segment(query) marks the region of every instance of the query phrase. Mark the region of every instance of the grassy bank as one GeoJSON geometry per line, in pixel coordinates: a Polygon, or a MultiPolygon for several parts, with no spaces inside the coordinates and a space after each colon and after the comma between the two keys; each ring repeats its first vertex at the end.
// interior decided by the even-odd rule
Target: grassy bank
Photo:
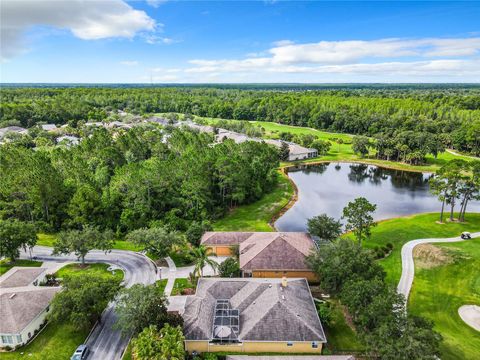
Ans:
{"type": "Polygon", "coordinates": [[[293,187],[286,175],[278,173],[278,183],[274,189],[269,193],[264,195],[260,200],[252,204],[240,206],[234,209],[222,219],[214,222],[213,227],[215,231],[274,231],[269,222],[282,208],[288,204],[294,192],[293,187]]]}
{"type": "MultiPolygon", "coordinates": [[[[26,346],[19,348],[17,351],[9,353],[1,353],[0,358],[4,360],[33,359],[31,360],[60,360],[69,359],[78,345],[83,344],[90,330],[86,329],[76,329],[71,323],[62,322],[60,323],[48,323],[45,327],[31,343],[26,346]]],[[[123,272],[117,269],[114,274],[107,270],[108,264],[90,264],[85,267],[80,267],[79,264],[71,264],[64,267],[57,272],[56,276],[61,278],[67,275],[74,276],[87,273],[94,274],[117,280],[123,279],[123,272]]]]}
{"type": "Polygon", "coordinates": [[[480,352],[480,334],[462,321],[458,314],[458,308],[463,305],[470,304],[480,305],[480,239],[477,239],[459,243],[445,244],[435,244],[436,248],[443,252],[443,256],[430,257],[430,264],[425,265],[416,257],[415,278],[409,302],[409,312],[420,315],[430,319],[434,322],[436,330],[440,332],[444,339],[441,346],[443,360],[458,359],[478,359],[480,352]]]}
{"type": "Polygon", "coordinates": [[[380,261],[387,273],[387,280],[393,284],[397,284],[400,278],[401,272],[401,247],[407,242],[411,240],[423,238],[441,238],[457,236],[464,231],[480,231],[480,213],[471,213],[467,214],[465,223],[448,222],[443,224],[437,224],[439,213],[428,213],[392,219],[380,222],[377,227],[373,228],[371,239],[365,242],[364,246],[370,248],[377,246],[384,246],[388,243],[392,243],[394,247],[392,253],[386,258],[380,261]]]}
{"type": "Polygon", "coordinates": [[[331,353],[346,352],[350,351],[352,352],[363,351],[364,348],[360,342],[355,331],[346,322],[343,308],[337,300],[331,300],[332,310],[330,324],[328,325],[324,325],[324,329],[327,339],[326,349],[331,353]]]}

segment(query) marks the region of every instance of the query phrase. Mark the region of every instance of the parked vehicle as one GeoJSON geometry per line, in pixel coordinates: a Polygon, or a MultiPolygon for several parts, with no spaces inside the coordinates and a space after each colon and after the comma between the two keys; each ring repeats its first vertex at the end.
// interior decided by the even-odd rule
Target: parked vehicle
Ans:
{"type": "Polygon", "coordinates": [[[88,347],[85,345],[82,345],[78,346],[71,358],[70,360],[81,360],[86,359],[87,356],[89,351],[88,347]]]}
{"type": "Polygon", "coordinates": [[[471,234],[468,232],[464,232],[461,234],[461,238],[464,239],[471,239],[471,234]]]}

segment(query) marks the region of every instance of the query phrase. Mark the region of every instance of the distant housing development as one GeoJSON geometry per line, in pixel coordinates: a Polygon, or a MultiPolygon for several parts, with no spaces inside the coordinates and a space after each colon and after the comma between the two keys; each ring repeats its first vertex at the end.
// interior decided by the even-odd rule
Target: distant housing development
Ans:
{"type": "Polygon", "coordinates": [[[50,302],[58,291],[60,291],[60,287],[45,287],[35,286],[44,278],[46,269],[42,268],[30,268],[14,267],[5,274],[0,277],[0,347],[14,347],[25,344],[34,336],[44,323],[48,312],[50,302]]]}
{"type": "Polygon", "coordinates": [[[289,154],[288,161],[302,160],[310,158],[318,157],[318,152],[316,149],[306,148],[297,144],[292,142],[288,142],[280,140],[270,139],[265,140],[257,138],[250,137],[244,134],[239,133],[223,129],[218,129],[218,132],[215,136],[217,142],[220,142],[226,139],[234,140],[237,143],[242,143],[246,141],[255,141],[259,142],[264,141],[268,144],[272,145],[278,148],[282,147],[285,142],[288,146],[289,150],[289,154]]]}
{"type": "Polygon", "coordinates": [[[326,339],[307,281],[302,279],[238,279],[201,278],[198,283],[196,295],[188,298],[185,306],[184,321],[185,347],[188,352],[236,352],[259,353],[265,352],[278,353],[306,353],[321,354],[323,344],[326,339]]]}
{"type": "Polygon", "coordinates": [[[243,277],[276,278],[286,276],[286,277],[305,278],[311,281],[315,281],[316,277],[314,273],[305,262],[306,258],[316,247],[315,243],[309,234],[300,232],[206,232],[201,239],[201,243],[217,255],[233,255],[233,251],[238,247],[240,267],[243,277]]]}

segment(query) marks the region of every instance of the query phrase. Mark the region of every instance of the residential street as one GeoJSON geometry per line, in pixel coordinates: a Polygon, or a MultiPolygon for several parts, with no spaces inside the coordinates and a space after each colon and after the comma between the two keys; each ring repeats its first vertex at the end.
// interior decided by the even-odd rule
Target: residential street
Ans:
{"type": "MultiPolygon", "coordinates": [[[[152,284],[158,279],[157,270],[153,263],[143,255],[129,251],[113,250],[109,253],[105,254],[103,251],[93,250],[85,258],[87,262],[100,262],[112,264],[121,267],[125,273],[124,280],[125,287],[129,287],[137,283],[146,284],[152,284]]],[[[122,337],[120,332],[111,328],[116,320],[116,315],[113,308],[113,304],[110,304],[102,316],[102,323],[96,326],[96,327],[88,339],[87,344],[91,352],[87,359],[112,360],[120,359],[129,341],[129,337],[122,337]]],[[[52,248],[40,246],[35,246],[31,254],[39,260],[47,261],[68,262],[77,261],[77,257],[73,254],[66,256],[51,256],[52,248]]],[[[23,252],[20,257],[26,259],[30,258],[29,253],[23,252]]]]}
{"type": "MultiPolygon", "coordinates": [[[[402,265],[402,272],[400,280],[397,289],[399,293],[404,295],[407,300],[413,283],[414,277],[414,266],[413,251],[416,246],[420,244],[433,243],[445,243],[449,242],[470,241],[468,240],[463,240],[460,236],[452,238],[441,238],[421,239],[413,240],[408,242],[403,246],[401,251],[402,265]]],[[[474,238],[480,236],[480,232],[470,234],[474,238]]]]}

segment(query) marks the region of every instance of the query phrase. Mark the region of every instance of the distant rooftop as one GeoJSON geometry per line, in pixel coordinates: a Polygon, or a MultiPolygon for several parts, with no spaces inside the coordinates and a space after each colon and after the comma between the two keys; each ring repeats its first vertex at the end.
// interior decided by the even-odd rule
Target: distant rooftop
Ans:
{"type": "Polygon", "coordinates": [[[315,247],[315,243],[308,233],[298,232],[206,232],[201,239],[202,244],[208,246],[223,246],[239,245],[240,259],[240,268],[243,270],[274,270],[278,269],[293,270],[309,270],[309,267],[305,264],[305,259],[315,247]]]}
{"type": "Polygon", "coordinates": [[[0,288],[9,288],[26,286],[30,284],[35,281],[38,277],[46,271],[46,268],[36,267],[14,267],[0,277],[0,288]]]}

